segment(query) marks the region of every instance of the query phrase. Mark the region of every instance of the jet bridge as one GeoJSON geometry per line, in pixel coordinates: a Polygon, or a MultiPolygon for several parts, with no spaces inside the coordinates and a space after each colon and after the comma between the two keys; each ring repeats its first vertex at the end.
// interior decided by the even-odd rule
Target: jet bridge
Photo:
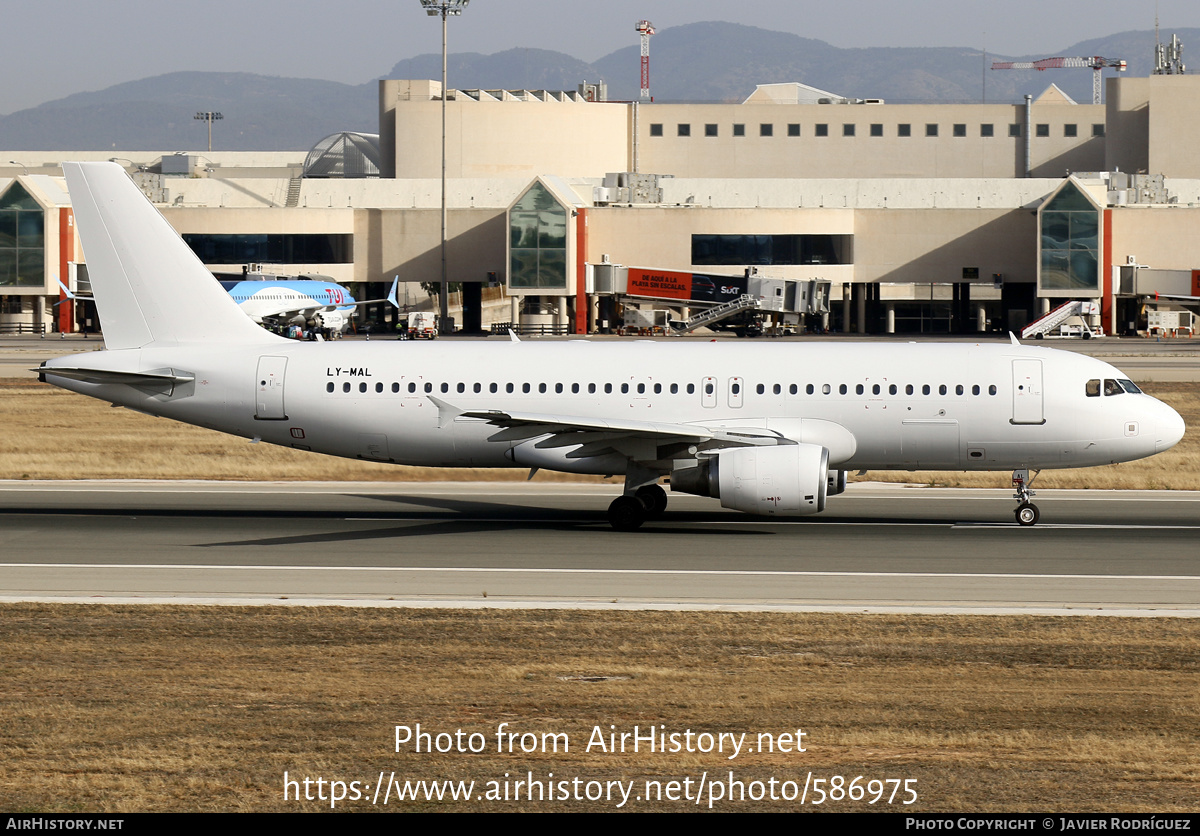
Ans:
{"type": "Polygon", "coordinates": [[[703,326],[744,325],[747,317],[754,317],[757,323],[765,313],[781,325],[800,325],[802,316],[820,316],[829,313],[830,281],[784,279],[761,276],[752,269],[741,275],[726,275],[663,270],[602,263],[591,266],[589,293],[628,305],[650,304],[674,309],[679,316],[671,322],[674,333],[686,333],[703,326]]]}

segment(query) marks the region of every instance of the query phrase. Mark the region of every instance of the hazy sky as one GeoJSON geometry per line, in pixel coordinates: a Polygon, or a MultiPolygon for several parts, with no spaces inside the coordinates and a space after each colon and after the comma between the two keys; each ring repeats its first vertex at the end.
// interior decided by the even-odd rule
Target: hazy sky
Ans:
{"type": "MultiPolygon", "coordinates": [[[[57,3],[1,2],[4,35],[0,58],[0,115],[68,95],[154,75],[183,70],[236,71],[361,83],[385,73],[400,59],[440,50],[440,21],[426,16],[417,0],[287,0],[212,0],[188,5],[149,0],[66,0],[57,3]]],[[[515,47],[550,48],[589,61],[636,42],[635,21],[648,17],[660,30],[686,23],[710,20],[732,21],[819,39],[840,47],[901,46],[964,46],[1006,55],[1053,55],[1079,41],[1124,31],[1152,29],[1157,6],[1162,29],[1200,27],[1200,4],[1194,0],[973,0],[841,0],[837,3],[769,0],[747,3],[711,0],[474,0],[460,18],[450,20],[450,50],[492,53],[515,47]]]]}

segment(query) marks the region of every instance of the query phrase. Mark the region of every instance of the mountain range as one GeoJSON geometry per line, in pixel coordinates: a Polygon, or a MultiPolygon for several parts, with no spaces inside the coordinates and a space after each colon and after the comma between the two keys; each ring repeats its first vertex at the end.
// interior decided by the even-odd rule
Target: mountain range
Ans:
{"type": "MultiPolygon", "coordinates": [[[[203,150],[207,141],[206,126],[193,118],[197,111],[220,111],[225,119],[213,125],[214,148],[229,150],[306,150],[326,135],[342,130],[377,132],[377,78],[358,85],[312,79],[282,78],[243,73],[177,72],[80,93],[0,117],[0,148],[19,150],[203,150]]],[[[880,98],[893,103],[1007,102],[1019,102],[1025,93],[1036,95],[1053,82],[1079,102],[1091,102],[1091,70],[985,71],[993,60],[1031,61],[1050,56],[985,56],[975,48],[840,48],[815,39],[733,23],[704,22],[663,29],[653,39],[651,49],[651,90],[657,102],[739,102],[761,83],[797,81],[847,97],[880,98]]],[[[629,100],[639,96],[639,48],[635,43],[589,63],[555,51],[519,47],[493,54],[452,53],[447,61],[451,88],[574,90],[581,81],[606,81],[610,100],[629,100]]],[[[1058,56],[1101,56],[1128,60],[1130,76],[1148,76],[1153,66],[1154,32],[1132,31],[1065,46],[1058,56]]],[[[441,78],[441,54],[428,54],[402,60],[380,78],[441,78]]],[[[1200,28],[1175,31],[1185,43],[1197,41],[1200,28]]]]}

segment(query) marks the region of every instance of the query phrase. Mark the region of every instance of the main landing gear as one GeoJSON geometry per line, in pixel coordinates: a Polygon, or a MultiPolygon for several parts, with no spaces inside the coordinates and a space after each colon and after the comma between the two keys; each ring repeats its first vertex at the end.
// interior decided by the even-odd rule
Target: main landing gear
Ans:
{"type": "Polygon", "coordinates": [[[1017,523],[1022,526],[1031,526],[1036,525],[1040,518],[1040,512],[1037,506],[1028,500],[1036,494],[1030,488],[1040,471],[1035,471],[1032,479],[1027,469],[1013,471],[1012,478],[1012,484],[1016,491],[1014,498],[1019,503],[1014,512],[1017,523]]]}
{"type": "Polygon", "coordinates": [[[609,506],[608,515],[611,526],[618,531],[632,531],[638,529],[646,520],[661,517],[667,506],[668,497],[665,490],[657,484],[640,487],[632,494],[626,494],[615,499],[609,506]]]}

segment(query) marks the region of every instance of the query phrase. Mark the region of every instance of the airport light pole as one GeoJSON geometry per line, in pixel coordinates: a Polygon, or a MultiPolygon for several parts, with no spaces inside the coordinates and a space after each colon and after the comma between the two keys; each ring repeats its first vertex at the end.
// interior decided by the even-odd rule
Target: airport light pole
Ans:
{"type": "Polygon", "coordinates": [[[442,25],[441,134],[441,277],[439,299],[439,331],[444,334],[449,332],[448,300],[449,288],[447,261],[447,191],[446,187],[447,157],[446,151],[447,119],[446,111],[447,91],[447,17],[461,15],[462,11],[468,4],[470,0],[419,0],[428,16],[441,17],[442,25]]]}
{"type": "Polygon", "coordinates": [[[223,120],[223,114],[219,112],[197,112],[194,117],[194,120],[203,121],[207,122],[208,132],[208,152],[211,153],[212,149],[212,124],[214,120],[223,120]]]}

